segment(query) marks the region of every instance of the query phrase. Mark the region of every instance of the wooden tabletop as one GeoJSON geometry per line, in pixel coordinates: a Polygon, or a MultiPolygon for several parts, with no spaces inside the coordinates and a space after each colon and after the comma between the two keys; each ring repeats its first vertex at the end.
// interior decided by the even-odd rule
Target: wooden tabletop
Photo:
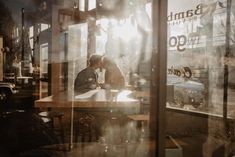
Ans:
{"type": "Polygon", "coordinates": [[[69,108],[73,107],[84,108],[133,108],[139,108],[140,104],[139,105],[139,100],[127,96],[131,94],[131,91],[113,91],[101,89],[97,89],[97,90],[88,91],[88,92],[82,94],[76,93],[61,92],[56,95],[49,96],[35,101],[35,107],[38,108],[69,108]]]}
{"type": "Polygon", "coordinates": [[[128,115],[128,118],[135,121],[149,121],[150,117],[149,114],[138,114],[136,115],[128,115]]]}

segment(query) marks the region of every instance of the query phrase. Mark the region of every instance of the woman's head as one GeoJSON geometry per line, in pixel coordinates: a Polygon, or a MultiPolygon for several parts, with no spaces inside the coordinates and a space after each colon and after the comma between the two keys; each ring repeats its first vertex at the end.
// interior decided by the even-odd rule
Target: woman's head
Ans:
{"type": "Polygon", "coordinates": [[[111,67],[115,65],[115,62],[109,58],[107,57],[103,57],[102,60],[102,68],[107,69],[109,67],[111,67]]]}

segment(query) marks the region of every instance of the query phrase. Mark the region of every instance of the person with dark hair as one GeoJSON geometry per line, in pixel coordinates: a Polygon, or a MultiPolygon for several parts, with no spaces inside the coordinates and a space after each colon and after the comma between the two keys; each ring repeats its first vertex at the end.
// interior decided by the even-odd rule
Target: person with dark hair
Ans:
{"type": "Polygon", "coordinates": [[[114,61],[107,57],[103,57],[102,60],[102,68],[106,69],[105,70],[105,75],[104,88],[116,89],[120,89],[124,87],[125,87],[125,80],[124,76],[122,72],[118,66],[114,61]]]}
{"type": "Polygon", "coordinates": [[[89,64],[86,68],[79,72],[75,80],[74,87],[75,92],[85,92],[92,89],[95,89],[99,86],[98,81],[98,73],[97,75],[96,69],[101,68],[102,55],[92,55],[89,59],[89,64]]]}

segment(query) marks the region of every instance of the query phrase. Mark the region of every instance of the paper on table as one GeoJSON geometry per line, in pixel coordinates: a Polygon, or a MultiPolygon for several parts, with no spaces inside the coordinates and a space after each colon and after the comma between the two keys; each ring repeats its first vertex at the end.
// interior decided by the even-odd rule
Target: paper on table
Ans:
{"type": "Polygon", "coordinates": [[[92,97],[92,96],[98,92],[98,89],[93,89],[95,90],[91,90],[85,93],[81,94],[75,96],[75,99],[84,99],[92,97]]]}

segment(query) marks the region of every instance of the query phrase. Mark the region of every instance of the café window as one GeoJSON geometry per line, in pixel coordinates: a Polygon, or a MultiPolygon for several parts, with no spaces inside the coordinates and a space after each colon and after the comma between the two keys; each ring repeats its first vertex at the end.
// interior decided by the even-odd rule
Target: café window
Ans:
{"type": "Polygon", "coordinates": [[[143,145],[144,150],[136,151],[133,148],[126,152],[128,156],[133,154],[135,157],[139,152],[143,157],[149,150],[149,143],[145,149],[145,144],[149,142],[150,93],[151,69],[152,37],[152,5],[151,1],[138,1],[126,3],[122,0],[112,1],[100,1],[88,1],[89,8],[86,9],[87,1],[79,1],[79,3],[68,3],[64,6],[58,7],[58,21],[53,19],[52,28],[52,42],[42,48],[42,52],[48,51],[48,63],[51,64],[51,79],[51,95],[45,98],[35,101],[35,106],[39,107],[48,107],[52,105],[58,106],[56,108],[52,107],[52,111],[58,111],[64,113],[64,117],[65,122],[64,127],[67,134],[64,146],[72,150],[76,150],[78,145],[88,142],[94,142],[95,145],[103,147],[100,149],[92,149],[86,153],[91,153],[97,150],[105,156],[110,156],[117,150],[117,155],[123,154],[127,145],[132,145],[136,148],[143,145]],[[97,79],[97,81],[84,89],[78,88],[80,82],[91,82],[97,79]],[[60,76],[64,75],[65,83],[61,84],[68,86],[61,91],[60,76]],[[98,55],[99,62],[92,60],[92,57],[98,55]],[[46,100],[52,101],[45,106],[42,102],[46,100]],[[84,74],[87,69],[91,70],[84,74]],[[60,40],[56,39],[59,35],[60,40]],[[83,73],[84,77],[80,77],[83,73]],[[88,75],[91,73],[95,75],[88,75]]]}
{"type": "MultiPolygon", "coordinates": [[[[168,99],[167,105],[186,109],[187,110],[196,110],[214,114],[223,115],[223,99],[224,67],[225,61],[223,61],[227,50],[225,46],[233,48],[233,35],[230,37],[225,33],[233,28],[234,15],[232,13],[229,19],[231,23],[230,28],[226,28],[227,14],[226,1],[216,2],[209,4],[204,4],[199,1],[185,7],[179,6],[178,8],[170,3],[168,11],[168,56],[167,71],[168,99]],[[230,43],[226,46],[226,42],[230,43]],[[227,41],[226,38],[231,38],[227,41]]],[[[229,90],[233,88],[233,74],[232,72],[233,66],[229,66],[229,73],[228,86],[229,90]]]]}
{"type": "MultiPolygon", "coordinates": [[[[3,42],[9,42],[12,47],[3,52],[16,57],[18,63],[22,62],[23,57],[28,63],[31,54],[33,58],[35,75],[29,73],[26,64],[22,64],[23,73],[21,77],[14,76],[14,71],[19,69],[9,69],[11,83],[15,83],[19,79],[26,80],[24,86],[13,89],[12,99],[21,105],[12,105],[19,108],[13,111],[0,113],[0,121],[5,122],[0,129],[0,137],[9,135],[4,142],[10,151],[17,152],[20,148],[20,154],[13,154],[21,157],[29,156],[51,154],[51,156],[99,156],[112,157],[116,156],[137,157],[157,156],[162,157],[199,157],[203,156],[220,157],[231,157],[235,155],[234,138],[235,133],[234,123],[235,111],[234,105],[235,77],[234,73],[235,13],[235,5],[233,0],[160,0],[156,1],[146,0],[68,0],[52,1],[48,3],[43,2],[46,8],[38,7],[41,2],[33,1],[28,4],[15,0],[10,0],[16,2],[12,7],[8,1],[3,3],[12,8],[8,11],[14,10],[13,18],[25,18],[24,25],[14,33],[17,37],[18,43],[13,40],[8,41],[3,37],[3,42]],[[18,11],[23,5],[26,10],[31,10],[34,16],[18,16],[18,11]],[[29,41],[19,39],[25,37],[23,29],[29,30],[29,41]],[[17,145],[21,135],[27,147],[17,145]],[[23,104],[13,97],[19,93],[22,99],[23,104]],[[28,110],[21,110],[26,105],[33,107],[28,110]],[[8,123],[8,115],[16,125],[8,123]],[[31,49],[25,48],[26,43],[31,49]],[[19,130],[19,124],[23,131],[19,130]],[[19,5],[18,9],[14,7],[19,5]]],[[[5,103],[5,99],[8,95],[0,89],[0,101],[5,103]]],[[[0,145],[0,156],[7,154],[0,145]]],[[[19,26],[24,24],[15,20],[19,26]]],[[[13,84],[9,87],[16,88],[13,84]]]]}
{"type": "Polygon", "coordinates": [[[45,77],[47,75],[48,71],[48,43],[46,43],[41,45],[40,46],[40,50],[41,54],[40,59],[41,57],[40,64],[40,69],[41,67],[40,71],[41,71],[40,73],[41,77],[45,77]]]}
{"type": "Polygon", "coordinates": [[[50,25],[49,24],[41,23],[42,24],[38,24],[40,25],[39,29],[40,31],[38,32],[42,32],[50,28],[50,25]]]}
{"type": "Polygon", "coordinates": [[[32,51],[31,52],[32,57],[33,56],[34,42],[34,28],[32,25],[29,30],[29,39],[30,47],[32,51]]]}
{"type": "MultiPolygon", "coordinates": [[[[178,3],[168,0],[168,11],[167,22],[168,26],[167,45],[168,49],[167,54],[167,91],[166,114],[167,112],[166,132],[176,138],[191,136],[198,136],[202,140],[196,144],[203,146],[194,149],[196,150],[195,156],[203,156],[210,153],[213,156],[226,156],[234,153],[230,151],[235,148],[226,145],[223,150],[219,150],[225,142],[234,143],[228,138],[233,137],[234,108],[232,107],[234,103],[233,99],[234,95],[234,65],[232,64],[234,56],[233,52],[234,46],[233,38],[234,34],[234,2],[225,0],[219,1],[183,1],[179,0],[178,3]],[[223,140],[220,144],[216,142],[223,140]],[[217,144],[213,145],[212,141],[217,144]]],[[[194,143],[189,142],[189,145],[196,145],[194,143]]]]}

